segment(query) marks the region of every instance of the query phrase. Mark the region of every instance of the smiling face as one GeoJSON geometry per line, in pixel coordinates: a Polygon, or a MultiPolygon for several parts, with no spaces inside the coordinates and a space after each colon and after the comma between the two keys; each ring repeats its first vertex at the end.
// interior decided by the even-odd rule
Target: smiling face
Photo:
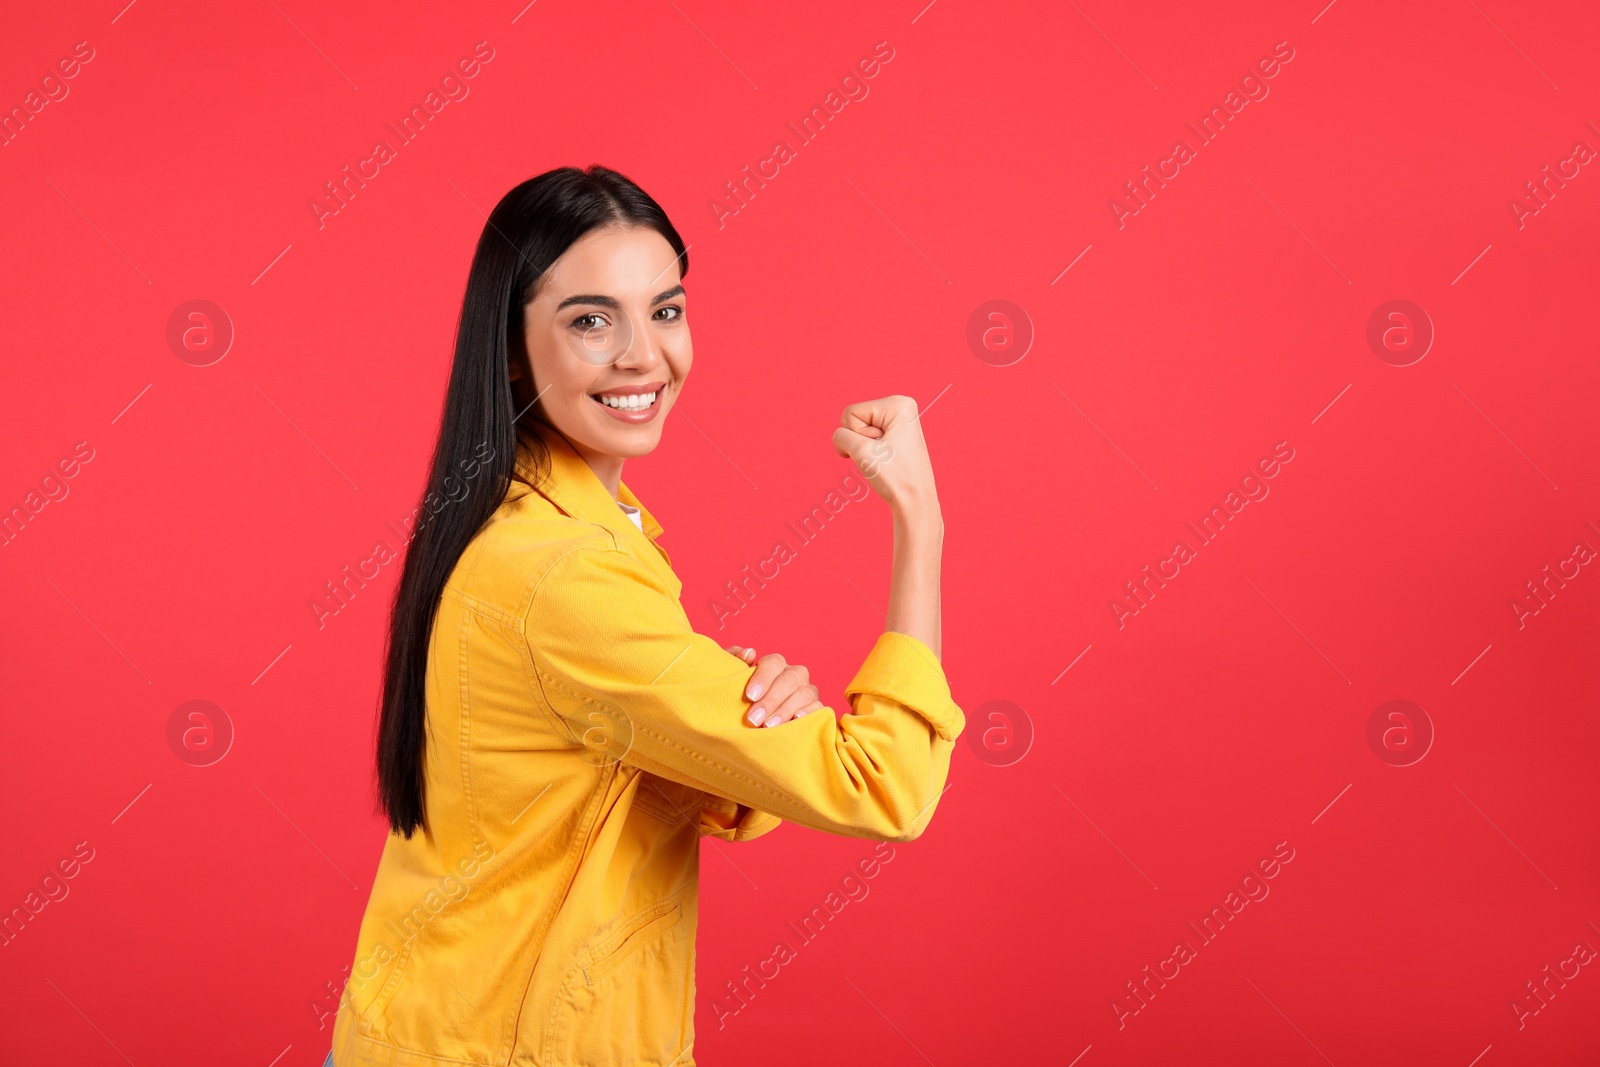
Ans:
{"type": "Polygon", "coordinates": [[[519,411],[538,396],[540,416],[565,436],[615,494],[622,460],[651,453],[659,444],[664,422],[691,369],[692,349],[678,259],[671,245],[654,228],[610,225],[585,233],[543,275],[534,300],[525,306],[525,344],[532,376],[531,386],[521,367],[512,366],[519,411]]]}

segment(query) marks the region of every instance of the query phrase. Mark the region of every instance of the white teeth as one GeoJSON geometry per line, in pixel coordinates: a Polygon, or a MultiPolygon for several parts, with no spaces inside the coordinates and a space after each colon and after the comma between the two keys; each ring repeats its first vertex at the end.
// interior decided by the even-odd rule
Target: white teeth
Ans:
{"type": "Polygon", "coordinates": [[[601,395],[596,398],[607,406],[623,410],[641,410],[650,406],[655,402],[657,395],[656,391],[651,393],[622,396],[611,396],[601,395]]]}

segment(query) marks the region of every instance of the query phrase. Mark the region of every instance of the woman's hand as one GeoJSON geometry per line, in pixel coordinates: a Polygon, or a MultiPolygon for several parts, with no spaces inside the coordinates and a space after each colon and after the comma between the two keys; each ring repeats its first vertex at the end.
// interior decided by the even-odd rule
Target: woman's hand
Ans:
{"type": "Polygon", "coordinates": [[[840,427],[832,431],[835,450],[853,461],[876,493],[897,510],[939,511],[933,472],[922,430],[916,402],[907,396],[892,396],[850,405],[843,410],[840,427]]]}
{"type": "Polygon", "coordinates": [[[894,526],[894,546],[886,629],[921,641],[938,657],[941,653],[940,573],[944,526],[930,461],[915,400],[905,396],[892,396],[845,407],[840,426],[832,432],[835,450],[853,461],[876,493],[889,504],[894,526]]]}
{"type": "Polygon", "coordinates": [[[780,654],[769,654],[758,658],[754,649],[729,646],[727,650],[747,662],[756,664],[756,670],[746,688],[745,696],[753,705],[746,719],[753,727],[772,727],[821,708],[818,689],[809,683],[809,672],[804,666],[788,664],[780,654]]]}

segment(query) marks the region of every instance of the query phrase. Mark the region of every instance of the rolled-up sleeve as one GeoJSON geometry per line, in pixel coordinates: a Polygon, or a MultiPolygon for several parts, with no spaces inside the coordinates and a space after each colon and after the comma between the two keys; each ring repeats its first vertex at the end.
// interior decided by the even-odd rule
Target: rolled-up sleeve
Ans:
{"type": "Polygon", "coordinates": [[[922,641],[893,631],[881,634],[845,691],[850,710],[843,715],[812,713],[772,729],[749,726],[744,691],[754,669],[693,629],[676,596],[657,572],[620,547],[595,542],[568,549],[542,575],[529,602],[524,632],[541,699],[579,745],[731,802],[726,812],[709,803],[701,812],[702,832],[736,841],[774,828],[777,818],[842,835],[891,840],[913,840],[925,828],[945,787],[953,744],[965,724],[937,658],[922,641]]]}

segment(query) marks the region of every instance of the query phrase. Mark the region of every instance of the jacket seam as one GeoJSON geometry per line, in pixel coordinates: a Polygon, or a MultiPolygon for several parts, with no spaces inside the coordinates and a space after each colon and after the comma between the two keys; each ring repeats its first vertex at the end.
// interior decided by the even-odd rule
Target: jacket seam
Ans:
{"type": "Polygon", "coordinates": [[[530,584],[527,608],[531,610],[533,601],[537,596],[539,589],[548,578],[551,572],[570,556],[577,552],[588,549],[632,555],[618,543],[615,533],[602,526],[590,524],[595,533],[586,539],[569,543],[559,554],[554,556],[534,577],[530,584]]]}
{"type": "Polygon", "coordinates": [[[531,952],[518,983],[522,988],[508,1028],[511,1050],[522,1047],[521,1028],[532,986],[533,978],[547,936],[575,879],[580,857],[588,844],[599,814],[599,804],[616,772],[614,764],[608,771],[598,776],[564,857],[563,868],[556,888],[533,932],[532,942],[540,946],[540,952],[531,952]]]}
{"type": "Polygon", "coordinates": [[[442,1064],[467,1065],[467,1067],[499,1067],[499,1065],[471,1059],[464,1059],[456,1057],[442,1056],[410,1048],[364,1034],[357,1028],[355,1036],[366,1043],[393,1050],[408,1057],[424,1058],[442,1064]]]}
{"type": "MultiPolygon", "coordinates": [[[[475,709],[472,698],[471,676],[469,667],[473,624],[478,621],[477,612],[469,610],[463,618],[460,628],[458,656],[459,714],[458,758],[469,839],[475,853],[478,843],[489,844],[483,831],[474,788],[472,740],[475,709]]],[[[514,1051],[514,1038],[497,1049],[496,1062],[508,1062],[514,1051]]]]}
{"type": "Polygon", "coordinates": [[[513,615],[479,598],[463,592],[447,584],[442,592],[442,596],[473,612],[493,618],[497,621],[515,626],[517,621],[513,615]]]}
{"type": "MultiPolygon", "coordinates": [[[[420,930],[415,937],[404,942],[391,971],[373,999],[368,1012],[360,1013],[359,1018],[379,1017],[386,1013],[389,1003],[398,991],[414,955],[414,946],[424,933],[420,930]]],[[[469,813],[469,828],[474,838],[478,834],[469,813]]],[[[432,726],[425,713],[424,720],[424,731],[431,731],[432,726]]],[[[430,636],[430,658],[434,639],[442,636],[436,632],[430,636]]],[[[462,626],[462,639],[464,646],[466,626],[462,626]]],[[[458,671],[465,672],[464,657],[458,671]]],[[[437,615],[434,622],[437,627],[437,615]]]]}
{"type": "Polygon", "coordinates": [[[583,537],[575,539],[558,555],[544,561],[527,580],[515,599],[515,609],[510,611],[462,590],[453,582],[447,582],[442,592],[442,596],[480,614],[491,618],[519,632],[524,632],[526,616],[538,587],[551,569],[572,552],[584,548],[601,548],[608,551],[627,551],[619,544],[616,532],[600,524],[573,518],[586,531],[583,537]]]}
{"type": "MultiPolygon", "coordinates": [[[[422,930],[416,936],[405,942],[395,958],[395,965],[373,999],[370,1011],[371,1016],[381,1016],[389,1010],[389,1001],[394,999],[394,994],[398,993],[413,959],[413,948],[422,936],[422,930]]],[[[461,626],[461,667],[457,670],[466,676],[466,625],[461,626]]],[[[469,806],[469,815],[467,819],[470,835],[477,839],[477,832],[469,806]]],[[[422,729],[432,729],[425,711],[422,717],[422,729]]],[[[430,656],[432,656],[432,642],[441,635],[436,632],[429,638],[430,656]]],[[[466,693],[466,678],[462,677],[462,693],[466,693]]],[[[466,622],[467,615],[461,622],[466,622]]],[[[359,1017],[367,1017],[364,1013],[359,1017]]],[[[463,718],[467,712],[462,712],[463,718]]]]}
{"type": "MultiPolygon", "coordinates": [[[[775,789],[761,780],[710,758],[646,724],[632,722],[630,717],[630,724],[635,731],[643,732],[664,745],[701,763],[714,768],[733,780],[747,784],[760,790],[768,797],[783,800],[809,810],[810,806],[783,791],[775,789]]],[[[576,700],[591,702],[595,698],[570,686],[557,675],[539,666],[536,661],[535,668],[542,684],[547,684],[565,693],[576,700]]],[[[564,720],[552,707],[551,712],[564,720]]]]}
{"type": "Polygon", "coordinates": [[[736,769],[727,766],[685,745],[668,735],[656,730],[646,724],[635,728],[648,734],[664,745],[692,758],[701,763],[715,768],[730,778],[750,785],[762,791],[768,796],[795,804],[809,811],[811,806],[785,792],[773,788],[765,782],[736,769]]]}

